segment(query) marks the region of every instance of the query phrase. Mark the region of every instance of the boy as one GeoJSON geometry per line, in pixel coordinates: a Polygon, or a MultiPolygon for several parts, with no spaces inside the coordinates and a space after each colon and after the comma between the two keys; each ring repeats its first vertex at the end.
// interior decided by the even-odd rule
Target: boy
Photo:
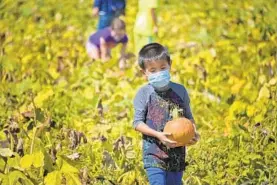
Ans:
{"type": "Polygon", "coordinates": [[[98,30],[105,28],[111,25],[112,20],[115,18],[125,14],[125,10],[126,4],[125,0],[96,0],[94,1],[93,12],[93,16],[95,16],[99,15],[98,30]]]}
{"type": "MultiPolygon", "coordinates": [[[[180,115],[189,119],[194,123],[193,116],[190,107],[190,100],[187,92],[183,85],[175,83],[170,81],[170,72],[171,62],[170,57],[166,49],[161,45],[157,43],[153,43],[146,45],[140,50],[138,62],[141,69],[148,79],[149,83],[140,88],[135,97],[134,102],[134,106],[135,112],[133,126],[135,129],[143,134],[143,160],[148,179],[151,185],[181,185],[183,172],[185,169],[185,161],[186,147],[175,147],[176,142],[166,138],[172,133],[164,133],[163,130],[166,123],[167,122],[172,119],[172,112],[174,108],[178,108],[180,115]]],[[[190,144],[195,144],[198,139],[198,134],[191,140],[190,144]]]]}
{"type": "Polygon", "coordinates": [[[90,36],[86,45],[86,49],[90,58],[94,59],[95,60],[101,59],[103,61],[107,61],[111,58],[110,53],[112,48],[121,43],[122,44],[120,61],[120,65],[124,66],[125,60],[125,53],[128,41],[128,38],[126,34],[124,21],[121,20],[117,18],[113,20],[111,27],[108,27],[102,30],[100,30],[90,36]]]}
{"type": "Polygon", "coordinates": [[[158,0],[139,0],[138,2],[139,10],[136,17],[136,21],[134,27],[134,33],[135,49],[137,54],[139,50],[139,49],[143,47],[145,45],[154,41],[153,37],[155,33],[156,35],[158,31],[156,9],[158,5],[158,0]]]}

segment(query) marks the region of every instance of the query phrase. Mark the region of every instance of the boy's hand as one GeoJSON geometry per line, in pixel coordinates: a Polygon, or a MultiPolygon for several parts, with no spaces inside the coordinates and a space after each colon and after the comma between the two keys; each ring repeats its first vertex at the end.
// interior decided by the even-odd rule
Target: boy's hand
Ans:
{"type": "Polygon", "coordinates": [[[101,59],[103,60],[101,61],[106,62],[110,60],[110,57],[108,56],[106,56],[101,59]]]}
{"type": "Polygon", "coordinates": [[[119,61],[119,68],[122,70],[126,68],[126,62],[125,58],[121,58],[119,61]]]}
{"type": "Polygon", "coordinates": [[[102,62],[106,62],[110,60],[111,58],[112,57],[108,54],[104,55],[103,53],[101,58],[102,60],[102,62]]]}
{"type": "Polygon", "coordinates": [[[98,16],[99,10],[99,8],[98,7],[94,7],[92,11],[92,15],[94,16],[98,16]]]}
{"type": "Polygon", "coordinates": [[[200,134],[197,132],[195,132],[195,134],[194,138],[191,139],[191,140],[186,146],[194,145],[195,144],[199,141],[200,137],[200,134]]]}
{"type": "Polygon", "coordinates": [[[158,133],[157,137],[161,142],[161,143],[170,148],[175,148],[177,143],[176,141],[173,141],[167,138],[169,137],[166,137],[171,135],[171,133],[159,132],[159,135],[158,133]]]}
{"type": "Polygon", "coordinates": [[[153,31],[156,36],[158,33],[158,27],[156,26],[154,26],[153,31]]]}

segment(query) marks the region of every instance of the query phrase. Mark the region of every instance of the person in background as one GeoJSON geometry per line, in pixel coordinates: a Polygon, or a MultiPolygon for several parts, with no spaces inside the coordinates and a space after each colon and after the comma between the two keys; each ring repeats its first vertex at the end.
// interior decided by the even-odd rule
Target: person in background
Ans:
{"type": "Polygon", "coordinates": [[[128,38],[126,34],[126,27],[124,21],[118,18],[115,18],[112,23],[110,27],[107,27],[101,30],[99,30],[95,33],[91,35],[90,36],[87,42],[86,47],[87,52],[90,58],[94,59],[92,60],[97,60],[101,59],[103,61],[108,61],[111,57],[111,49],[121,43],[122,45],[121,51],[121,55],[119,65],[124,67],[125,59],[125,54],[128,41],[128,38]]]}
{"type": "Polygon", "coordinates": [[[94,1],[93,10],[93,16],[99,16],[98,26],[98,30],[105,28],[111,25],[113,19],[122,16],[120,15],[125,15],[126,0],[96,0],[94,1]]]}
{"type": "Polygon", "coordinates": [[[139,9],[137,14],[135,23],[134,28],[134,34],[135,50],[136,54],[138,53],[139,49],[143,47],[145,45],[154,41],[154,35],[158,33],[157,17],[156,10],[158,6],[158,0],[139,0],[138,3],[139,9]]]}

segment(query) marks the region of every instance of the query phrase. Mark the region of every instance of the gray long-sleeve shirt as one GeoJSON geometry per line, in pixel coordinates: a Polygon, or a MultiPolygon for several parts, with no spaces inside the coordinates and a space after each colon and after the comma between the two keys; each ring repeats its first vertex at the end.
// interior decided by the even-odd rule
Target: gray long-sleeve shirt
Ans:
{"type": "MultiPolygon", "coordinates": [[[[185,117],[189,119],[193,119],[192,113],[190,107],[190,100],[187,92],[184,86],[176,83],[170,82],[168,90],[160,92],[156,91],[150,84],[148,84],[140,88],[135,97],[134,102],[134,107],[135,111],[133,125],[134,129],[139,123],[145,123],[151,128],[158,131],[163,131],[165,125],[168,121],[172,120],[172,113],[173,109],[177,108],[180,116],[185,117]]],[[[167,147],[160,143],[158,139],[147,135],[143,135],[143,156],[144,168],[153,167],[158,167],[170,171],[183,171],[185,168],[185,147],[180,147],[169,149],[167,147]]]]}

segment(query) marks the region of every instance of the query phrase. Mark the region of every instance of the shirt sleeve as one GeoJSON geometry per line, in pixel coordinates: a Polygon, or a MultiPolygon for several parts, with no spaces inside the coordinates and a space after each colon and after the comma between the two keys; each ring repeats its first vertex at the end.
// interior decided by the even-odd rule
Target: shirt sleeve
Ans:
{"type": "Polygon", "coordinates": [[[121,41],[121,43],[125,44],[128,43],[128,38],[126,34],[121,41]]]}
{"type": "Polygon", "coordinates": [[[145,123],[146,119],[147,105],[146,101],[147,103],[146,95],[143,89],[140,89],[136,95],[133,102],[134,108],[134,115],[133,128],[135,128],[141,123],[145,123]]]}
{"type": "Polygon", "coordinates": [[[112,36],[111,35],[111,30],[110,32],[109,28],[104,28],[106,29],[103,29],[101,36],[105,41],[106,42],[110,42],[114,40],[112,36]]]}
{"type": "Polygon", "coordinates": [[[188,119],[194,120],[192,119],[194,119],[192,113],[190,106],[190,99],[187,91],[185,88],[184,95],[184,101],[185,105],[184,106],[184,116],[188,119]]]}
{"type": "Polygon", "coordinates": [[[94,4],[93,7],[98,7],[100,10],[101,0],[94,0],[94,4]]]}

